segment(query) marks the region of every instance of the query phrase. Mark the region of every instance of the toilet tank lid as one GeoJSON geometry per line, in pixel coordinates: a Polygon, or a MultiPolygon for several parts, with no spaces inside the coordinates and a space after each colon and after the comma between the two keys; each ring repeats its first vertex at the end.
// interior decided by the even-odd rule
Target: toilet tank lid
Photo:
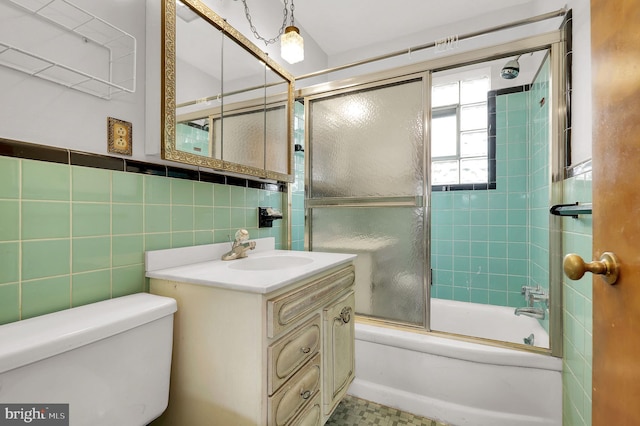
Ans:
{"type": "Polygon", "coordinates": [[[172,314],[178,309],[175,299],[144,293],[138,293],[81,306],[0,326],[0,374],[8,371],[95,342],[172,314]]]}

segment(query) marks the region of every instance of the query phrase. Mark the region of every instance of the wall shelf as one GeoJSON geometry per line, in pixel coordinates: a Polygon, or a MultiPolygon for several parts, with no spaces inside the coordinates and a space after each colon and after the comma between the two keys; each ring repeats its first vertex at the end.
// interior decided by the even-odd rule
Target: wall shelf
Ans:
{"type": "MultiPolygon", "coordinates": [[[[90,53],[106,58],[102,61],[94,61],[100,64],[100,69],[80,69],[52,56],[56,50],[72,49],[72,46],[57,45],[55,49],[47,49],[47,53],[37,52],[33,48],[38,47],[34,42],[30,46],[28,41],[19,46],[15,41],[23,37],[14,38],[13,42],[6,40],[8,33],[0,33],[4,39],[0,39],[0,65],[7,67],[41,78],[105,99],[110,99],[114,94],[124,92],[131,93],[135,92],[136,78],[136,38],[66,0],[8,0],[22,12],[22,16],[37,18],[25,23],[40,26],[36,28],[26,25],[19,27],[23,32],[37,31],[45,26],[72,35],[76,43],[82,43],[95,51],[90,53]]],[[[58,40],[66,40],[62,36],[58,40]]]]}

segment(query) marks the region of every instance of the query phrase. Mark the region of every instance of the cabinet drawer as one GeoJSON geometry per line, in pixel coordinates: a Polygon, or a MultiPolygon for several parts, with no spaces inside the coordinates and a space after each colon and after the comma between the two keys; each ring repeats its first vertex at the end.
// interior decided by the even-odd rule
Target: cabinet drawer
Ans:
{"type": "Polygon", "coordinates": [[[321,360],[319,352],[310,362],[301,369],[271,397],[268,398],[268,424],[275,426],[287,425],[297,414],[301,412],[316,395],[319,395],[321,375],[321,369],[320,364],[321,360]]]}
{"type": "Polygon", "coordinates": [[[304,364],[319,351],[320,347],[321,333],[321,320],[320,315],[316,315],[312,320],[288,334],[268,348],[268,391],[270,396],[290,377],[294,374],[297,369],[304,364]]]}
{"type": "Polygon", "coordinates": [[[300,415],[293,420],[290,424],[292,426],[321,426],[322,414],[320,398],[320,394],[318,393],[300,415]]]}
{"type": "Polygon", "coordinates": [[[267,331],[270,338],[280,333],[287,327],[292,325],[296,320],[300,319],[313,310],[319,308],[345,290],[351,287],[354,283],[355,276],[354,271],[354,267],[352,265],[318,279],[300,288],[267,301],[267,331]]]}

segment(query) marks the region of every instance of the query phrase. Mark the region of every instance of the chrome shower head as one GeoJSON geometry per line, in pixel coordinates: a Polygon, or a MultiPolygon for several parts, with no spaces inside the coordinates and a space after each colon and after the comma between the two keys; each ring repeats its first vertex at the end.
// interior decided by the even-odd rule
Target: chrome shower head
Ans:
{"type": "Polygon", "coordinates": [[[504,66],[501,70],[500,74],[502,78],[507,79],[512,79],[516,78],[519,74],[520,66],[518,60],[521,55],[520,55],[514,59],[509,60],[504,66]]]}

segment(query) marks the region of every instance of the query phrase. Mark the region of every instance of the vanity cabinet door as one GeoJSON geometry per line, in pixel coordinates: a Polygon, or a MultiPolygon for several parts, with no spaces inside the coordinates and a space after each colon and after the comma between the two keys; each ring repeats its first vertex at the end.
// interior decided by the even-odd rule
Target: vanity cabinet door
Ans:
{"type": "Polygon", "coordinates": [[[326,417],[330,414],[347,391],[349,385],[354,378],[355,367],[354,356],[355,348],[354,309],[355,301],[354,292],[352,291],[323,310],[324,334],[324,407],[326,417]]]}

